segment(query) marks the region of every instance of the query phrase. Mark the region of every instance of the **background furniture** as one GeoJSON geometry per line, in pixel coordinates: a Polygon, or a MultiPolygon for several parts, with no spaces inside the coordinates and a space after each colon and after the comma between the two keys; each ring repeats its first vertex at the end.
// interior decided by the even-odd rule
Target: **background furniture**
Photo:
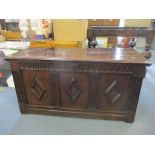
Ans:
{"type": "Polygon", "coordinates": [[[130,38],[139,37],[145,37],[146,39],[146,48],[144,49],[149,50],[151,47],[151,43],[153,39],[155,31],[155,30],[150,29],[146,28],[134,27],[136,28],[132,27],[133,28],[125,27],[110,27],[94,26],[89,26],[87,31],[88,47],[90,48],[94,47],[94,49],[97,43],[96,42],[96,37],[102,37],[106,36],[111,37],[132,37],[130,38]]]}
{"type": "Polygon", "coordinates": [[[119,26],[120,20],[121,19],[88,19],[88,26],[119,26]]]}

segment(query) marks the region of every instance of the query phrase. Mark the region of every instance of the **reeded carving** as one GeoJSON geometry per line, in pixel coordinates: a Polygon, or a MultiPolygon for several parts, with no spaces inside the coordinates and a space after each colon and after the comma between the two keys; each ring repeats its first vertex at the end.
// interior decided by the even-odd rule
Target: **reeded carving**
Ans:
{"type": "Polygon", "coordinates": [[[61,106],[60,93],[60,86],[59,77],[59,73],[57,72],[52,72],[51,75],[52,79],[51,80],[52,92],[53,98],[54,108],[59,108],[61,106]]]}
{"type": "Polygon", "coordinates": [[[82,92],[82,89],[80,85],[75,78],[75,76],[73,76],[71,82],[69,82],[69,84],[65,87],[65,91],[66,93],[73,103],[76,101],[82,92]]]}
{"type": "Polygon", "coordinates": [[[23,84],[22,78],[20,74],[20,72],[16,71],[12,71],[13,76],[16,90],[19,103],[22,104],[26,104],[26,100],[25,95],[23,84]]]}
{"type": "Polygon", "coordinates": [[[128,110],[129,116],[131,113],[135,113],[137,108],[138,101],[141,87],[143,78],[141,77],[133,77],[132,80],[130,91],[128,101],[127,112],[128,110]]]}
{"type": "Polygon", "coordinates": [[[118,80],[114,80],[105,91],[106,94],[111,103],[113,104],[122,96],[123,92],[122,88],[120,86],[117,81],[118,80]]]}
{"type": "Polygon", "coordinates": [[[96,110],[96,106],[98,103],[99,98],[98,100],[99,92],[99,78],[98,74],[94,73],[92,73],[91,75],[90,73],[89,80],[89,87],[88,102],[88,108],[90,111],[94,111],[96,110]]]}

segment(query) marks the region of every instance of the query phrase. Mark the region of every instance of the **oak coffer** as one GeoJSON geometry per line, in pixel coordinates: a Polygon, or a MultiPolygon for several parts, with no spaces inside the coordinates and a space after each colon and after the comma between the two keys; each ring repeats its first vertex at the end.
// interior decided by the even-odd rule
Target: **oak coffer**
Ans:
{"type": "Polygon", "coordinates": [[[10,63],[16,90],[21,113],[28,113],[45,114],[82,117],[118,120],[123,120],[127,122],[133,122],[135,115],[143,79],[146,73],[146,67],[152,64],[140,54],[132,49],[122,49],[118,48],[114,49],[51,49],[36,48],[32,49],[20,50],[18,53],[11,55],[6,58],[10,63]]]}

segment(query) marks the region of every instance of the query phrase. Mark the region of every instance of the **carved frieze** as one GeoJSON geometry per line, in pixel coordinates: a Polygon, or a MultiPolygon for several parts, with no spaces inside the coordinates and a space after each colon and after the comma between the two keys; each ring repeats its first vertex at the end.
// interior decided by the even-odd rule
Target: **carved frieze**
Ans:
{"type": "Polygon", "coordinates": [[[106,63],[88,62],[67,62],[61,61],[63,62],[50,61],[32,60],[25,60],[20,62],[20,68],[23,69],[29,69],[42,70],[59,71],[66,71],[75,72],[73,71],[80,72],[97,72],[114,73],[129,73],[129,74],[133,73],[134,70],[132,69],[134,68],[132,64],[128,64],[110,63],[106,63]]]}

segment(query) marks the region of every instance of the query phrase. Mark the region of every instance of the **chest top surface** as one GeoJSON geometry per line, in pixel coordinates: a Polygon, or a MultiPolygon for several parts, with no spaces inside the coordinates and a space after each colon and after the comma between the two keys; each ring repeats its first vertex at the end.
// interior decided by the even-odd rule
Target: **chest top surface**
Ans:
{"type": "Polygon", "coordinates": [[[149,65],[151,64],[149,61],[136,51],[131,49],[126,49],[120,48],[110,49],[98,48],[94,49],[90,48],[71,48],[67,49],[63,48],[56,49],[38,48],[32,48],[34,49],[28,48],[30,49],[21,50],[18,52],[14,54],[10,55],[6,57],[6,60],[10,60],[15,59],[13,60],[19,59],[24,60],[22,59],[33,60],[44,60],[63,61],[76,61],[95,62],[100,62],[119,63],[123,63],[140,64],[149,65]]]}

